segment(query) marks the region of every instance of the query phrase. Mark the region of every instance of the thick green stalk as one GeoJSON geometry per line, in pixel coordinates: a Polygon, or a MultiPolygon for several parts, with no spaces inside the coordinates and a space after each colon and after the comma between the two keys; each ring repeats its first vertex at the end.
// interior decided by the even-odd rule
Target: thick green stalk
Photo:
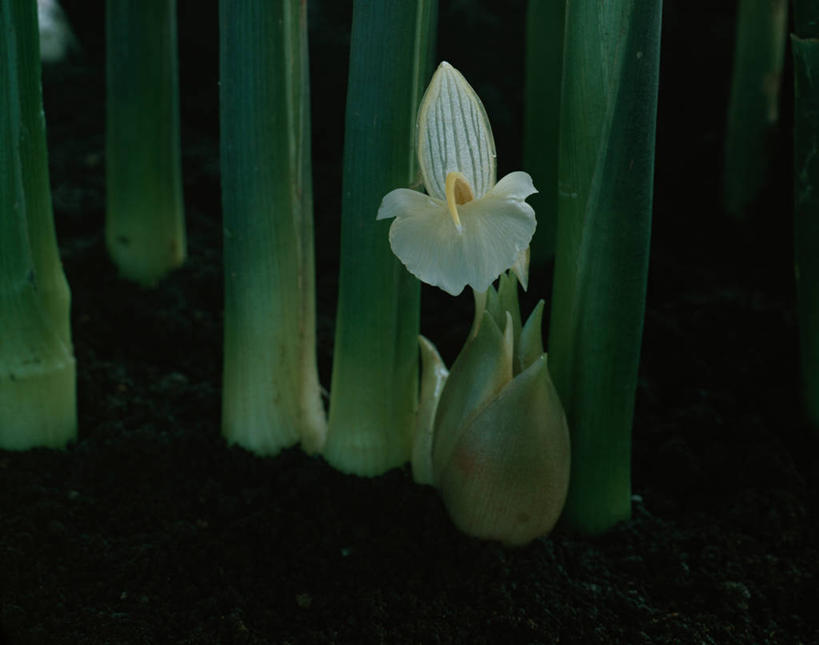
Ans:
{"type": "Polygon", "coordinates": [[[41,69],[36,1],[18,2],[20,31],[17,40],[21,118],[22,122],[20,152],[29,236],[37,278],[37,289],[49,318],[56,326],[63,341],[71,348],[70,315],[70,290],[61,264],[55,231],[50,188],[45,121],[42,100],[41,69]]]}
{"type": "MultiPolygon", "coordinates": [[[[24,169],[45,166],[46,160],[28,160],[29,166],[25,166],[20,156],[35,154],[22,130],[34,122],[31,115],[23,115],[24,110],[42,110],[37,84],[22,76],[34,73],[30,59],[39,55],[37,33],[31,29],[32,0],[0,0],[0,331],[0,449],[22,450],[37,446],[62,447],[77,435],[75,363],[68,344],[63,336],[66,330],[65,312],[52,310],[41,295],[39,269],[32,252],[32,246],[47,246],[41,238],[53,237],[53,223],[42,230],[36,227],[43,221],[27,223],[28,196],[23,179],[24,169]],[[22,97],[27,91],[35,95],[22,97]]],[[[42,196],[36,196],[35,207],[42,206],[42,196]]],[[[38,151],[45,156],[45,147],[38,151]]]]}
{"type": "Polygon", "coordinates": [[[732,215],[741,216],[753,202],[764,184],[770,161],[769,147],[771,131],[778,121],[779,90],[784,59],[787,24],[787,0],[740,0],[737,13],[736,40],[724,155],[724,201],[726,209],[732,215]]]}
{"type": "Polygon", "coordinates": [[[176,0],[106,0],[106,61],[107,107],[106,130],[106,244],[110,255],[124,277],[147,286],[155,285],[166,273],[182,264],[186,254],[186,246],[181,173],[176,17],[176,0]]]}
{"type": "Polygon", "coordinates": [[[654,149],[659,63],[661,0],[619,0],[601,4],[592,0],[569,0],[567,4],[565,57],[561,116],[559,206],[555,277],[549,341],[549,367],[567,414],[572,441],[572,473],[563,523],[568,529],[588,533],[602,532],[630,515],[630,463],[631,431],[642,331],[651,221],[654,149]]]}
{"type": "Polygon", "coordinates": [[[566,0],[529,0],[526,22],[526,67],[524,139],[524,169],[531,174],[535,186],[539,192],[528,199],[537,214],[538,224],[531,246],[532,250],[531,261],[537,265],[552,258],[554,254],[557,215],[558,153],[560,114],[560,91],[562,75],[565,10],[566,0]]]}
{"type": "Polygon", "coordinates": [[[794,164],[795,268],[800,344],[803,401],[807,417],[815,431],[819,432],[819,289],[819,176],[819,110],[819,0],[795,0],[794,5],[794,33],[791,37],[794,66],[795,100],[794,131],[794,164]]]}
{"type": "Polygon", "coordinates": [[[224,242],[225,297],[223,399],[223,433],[227,439],[257,453],[271,455],[300,441],[310,452],[320,449],[326,430],[317,372],[315,337],[315,304],[309,90],[306,3],[299,0],[220,0],[220,117],[224,242]]]}
{"type": "Polygon", "coordinates": [[[380,201],[390,190],[417,182],[414,141],[416,110],[430,71],[430,54],[437,11],[437,0],[355,0],[354,5],[345,130],[340,277],[328,437],[324,452],[327,461],[342,471],[374,476],[409,460],[414,412],[417,400],[419,308],[419,284],[392,254],[388,239],[389,221],[375,221],[380,201]]]}

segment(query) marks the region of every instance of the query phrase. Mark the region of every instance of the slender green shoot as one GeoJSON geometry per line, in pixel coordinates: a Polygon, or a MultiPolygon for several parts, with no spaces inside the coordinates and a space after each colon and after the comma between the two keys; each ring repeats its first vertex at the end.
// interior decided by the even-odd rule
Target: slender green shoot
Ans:
{"type": "Polygon", "coordinates": [[[816,289],[819,284],[819,182],[819,109],[819,0],[795,0],[794,5],[794,33],[791,37],[794,70],[795,97],[794,134],[794,165],[795,267],[802,381],[802,395],[806,416],[815,431],[819,433],[819,294],[816,289]]]}
{"type": "Polygon", "coordinates": [[[389,222],[375,221],[381,199],[395,187],[413,185],[417,180],[414,141],[416,110],[429,76],[438,0],[354,0],[345,132],[340,276],[328,436],[323,456],[338,470],[366,476],[377,475],[410,459],[418,376],[419,284],[393,256],[388,240],[389,222]]]}
{"type": "Polygon", "coordinates": [[[57,258],[47,181],[47,162],[43,131],[41,92],[39,82],[39,49],[35,4],[27,0],[1,0],[0,5],[0,331],[0,449],[23,450],[38,446],[60,448],[76,437],[76,372],[68,335],[67,287],[57,258]],[[47,193],[38,193],[44,182],[47,193]]]}
{"type": "Polygon", "coordinates": [[[550,260],[554,255],[557,216],[558,140],[560,120],[560,91],[562,75],[565,11],[566,0],[529,0],[526,21],[526,66],[524,140],[524,166],[531,175],[539,192],[531,197],[530,201],[538,216],[538,226],[532,242],[532,261],[536,265],[550,260]]]}
{"type": "Polygon", "coordinates": [[[181,176],[176,17],[176,0],[106,0],[106,61],[107,107],[106,130],[106,207],[105,238],[110,256],[124,277],[146,286],[153,286],[169,271],[181,265],[186,255],[186,245],[181,176]]]}
{"type": "Polygon", "coordinates": [[[770,148],[772,129],[778,123],[779,93],[784,58],[787,23],[787,0],[740,0],[738,7],[733,73],[727,123],[724,156],[724,200],[726,211],[735,216],[742,216],[753,203],[765,183],[770,161],[770,148]]]}
{"type": "Polygon", "coordinates": [[[631,432],[643,323],[652,205],[655,126],[659,68],[661,0],[619,0],[602,4],[579,0],[568,0],[561,117],[559,205],[555,276],[549,340],[549,368],[566,412],[572,440],[571,481],[562,523],[567,529],[587,533],[602,532],[630,515],[630,468],[631,432]]]}
{"type": "Polygon", "coordinates": [[[316,362],[314,266],[309,95],[306,5],[298,0],[220,0],[220,114],[224,241],[225,298],[223,397],[223,433],[227,439],[259,454],[272,455],[300,441],[310,453],[319,449],[324,439],[326,423],[321,401],[316,362]]]}

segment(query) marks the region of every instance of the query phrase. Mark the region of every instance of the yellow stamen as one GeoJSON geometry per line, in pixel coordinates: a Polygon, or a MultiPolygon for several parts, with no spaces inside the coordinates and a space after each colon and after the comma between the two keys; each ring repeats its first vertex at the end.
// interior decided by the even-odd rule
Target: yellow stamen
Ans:
{"type": "Polygon", "coordinates": [[[447,174],[445,187],[448,209],[458,232],[462,232],[462,227],[457,209],[457,205],[461,205],[473,200],[474,198],[473,194],[466,177],[460,172],[453,171],[447,174]]]}

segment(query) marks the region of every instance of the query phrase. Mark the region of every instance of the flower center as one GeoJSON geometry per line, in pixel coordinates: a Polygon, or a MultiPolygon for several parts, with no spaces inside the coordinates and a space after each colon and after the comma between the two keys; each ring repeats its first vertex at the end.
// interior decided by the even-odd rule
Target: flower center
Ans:
{"type": "Polygon", "coordinates": [[[466,177],[460,172],[455,171],[447,173],[445,189],[448,209],[456,228],[458,232],[462,232],[462,226],[456,206],[465,204],[475,199],[466,177]]]}

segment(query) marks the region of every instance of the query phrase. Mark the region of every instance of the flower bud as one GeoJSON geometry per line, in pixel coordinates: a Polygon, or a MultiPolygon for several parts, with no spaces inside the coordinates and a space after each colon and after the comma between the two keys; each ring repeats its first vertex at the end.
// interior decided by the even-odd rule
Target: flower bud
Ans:
{"type": "Polygon", "coordinates": [[[467,342],[454,364],[440,395],[432,429],[431,465],[433,483],[438,487],[453,522],[466,533],[481,538],[498,540],[510,545],[521,545],[550,532],[560,516],[568,488],[570,456],[568,428],[562,406],[550,377],[540,338],[541,302],[522,328],[517,310],[516,283],[504,275],[498,293],[490,288],[485,298],[476,332],[467,342]]]}

